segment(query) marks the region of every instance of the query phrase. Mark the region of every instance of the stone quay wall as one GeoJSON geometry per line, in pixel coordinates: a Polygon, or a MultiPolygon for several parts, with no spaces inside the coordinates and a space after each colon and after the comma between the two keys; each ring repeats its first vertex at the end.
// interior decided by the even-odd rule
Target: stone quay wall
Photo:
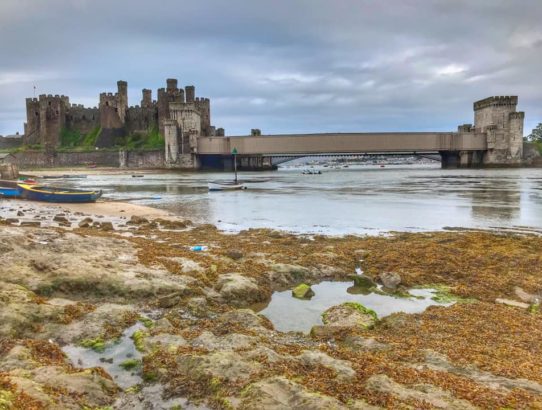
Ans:
{"type": "Polygon", "coordinates": [[[48,153],[41,151],[27,151],[14,154],[16,159],[14,162],[22,169],[85,166],[93,164],[97,166],[105,167],[145,168],[149,169],[153,168],[162,169],[168,168],[193,169],[193,162],[188,158],[183,158],[178,167],[165,166],[164,150],[153,150],[151,151],[106,151],[84,152],[64,152],[48,153]]]}

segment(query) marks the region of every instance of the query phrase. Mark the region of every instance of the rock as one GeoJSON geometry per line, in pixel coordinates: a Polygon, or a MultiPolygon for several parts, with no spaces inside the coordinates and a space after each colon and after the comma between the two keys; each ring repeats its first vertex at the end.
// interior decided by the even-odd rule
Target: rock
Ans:
{"type": "Polygon", "coordinates": [[[243,257],[243,253],[241,251],[232,249],[233,250],[229,250],[226,252],[226,256],[234,260],[238,260],[242,258],[243,257]]]}
{"type": "Polygon", "coordinates": [[[69,223],[68,219],[63,215],[65,214],[58,214],[54,216],[53,221],[61,223],[69,223]]]}
{"type": "Polygon", "coordinates": [[[348,327],[340,326],[320,325],[316,325],[311,328],[310,336],[315,339],[328,340],[340,338],[352,328],[348,327]]]}
{"type": "Polygon", "coordinates": [[[540,300],[542,299],[541,295],[533,294],[529,293],[525,291],[521,288],[520,287],[516,287],[515,286],[514,291],[517,297],[523,302],[528,303],[532,303],[536,302],[536,299],[540,300]]]}
{"type": "Polygon", "coordinates": [[[178,305],[181,300],[182,296],[180,292],[174,292],[167,295],[163,296],[158,299],[158,305],[162,308],[170,308],[174,306],[178,305]]]}
{"type": "Polygon", "coordinates": [[[350,362],[343,360],[335,359],[323,352],[317,351],[307,350],[295,358],[305,366],[313,367],[319,365],[329,368],[335,371],[337,375],[336,378],[343,380],[350,380],[355,377],[356,373],[352,368],[350,362]]]}
{"type": "Polygon", "coordinates": [[[366,383],[366,389],[370,391],[375,391],[392,395],[397,397],[401,400],[414,400],[426,402],[432,406],[432,408],[458,410],[472,410],[477,409],[466,400],[456,398],[449,392],[428,384],[418,384],[405,386],[396,382],[384,374],[371,376],[366,383]]]}
{"type": "Polygon", "coordinates": [[[272,323],[266,318],[256,314],[250,309],[237,309],[224,313],[214,320],[219,324],[219,328],[227,328],[241,325],[246,329],[254,331],[261,334],[272,329],[272,323]]]}
{"type": "Polygon", "coordinates": [[[354,327],[371,328],[377,322],[378,318],[375,312],[358,303],[347,302],[340,305],[332,307],[324,312],[322,316],[325,325],[329,325],[343,327],[354,327]]]}
{"type": "Polygon", "coordinates": [[[297,265],[280,263],[276,263],[269,266],[270,272],[269,270],[268,277],[270,281],[278,286],[291,286],[291,284],[298,283],[302,281],[311,276],[311,271],[303,266],[297,265]]]}
{"type": "Polygon", "coordinates": [[[471,364],[464,366],[459,366],[450,362],[447,356],[432,350],[424,350],[425,356],[425,363],[412,366],[419,370],[428,369],[439,372],[444,372],[457,375],[461,377],[468,378],[491,389],[511,392],[518,389],[526,390],[532,394],[538,395],[542,395],[542,385],[536,382],[522,378],[509,378],[497,375],[484,371],[480,370],[475,366],[471,364]]]}
{"type": "Polygon", "coordinates": [[[39,227],[41,226],[41,222],[39,221],[22,221],[20,224],[20,226],[25,227],[39,227]]]}
{"type": "Polygon", "coordinates": [[[132,215],[131,219],[126,223],[132,225],[137,225],[148,224],[149,222],[150,221],[146,218],[134,215],[132,215]]]}
{"type": "Polygon", "coordinates": [[[21,211],[18,211],[17,214],[17,216],[21,217],[26,215],[21,211]]]}
{"type": "Polygon", "coordinates": [[[30,264],[34,269],[40,272],[55,270],[56,266],[49,258],[43,257],[37,257],[33,259],[31,259],[30,264]]]}
{"type": "Polygon", "coordinates": [[[81,228],[89,228],[93,222],[93,219],[89,217],[87,217],[83,219],[78,223],[78,226],[81,228]]]}
{"type": "Polygon", "coordinates": [[[509,306],[514,307],[525,309],[527,309],[531,306],[527,303],[520,302],[513,300],[509,299],[497,298],[495,301],[495,303],[501,304],[509,306]]]}
{"type": "Polygon", "coordinates": [[[223,300],[235,306],[241,307],[264,301],[269,296],[261,289],[260,289],[254,279],[244,276],[239,273],[229,273],[219,276],[218,281],[215,288],[219,293],[223,300]]]}
{"type": "Polygon", "coordinates": [[[179,372],[188,376],[193,379],[197,379],[202,376],[209,376],[218,378],[227,382],[245,382],[250,380],[251,376],[261,371],[262,367],[259,363],[245,360],[244,355],[235,352],[225,351],[227,352],[218,351],[205,355],[184,355],[178,356],[176,360],[177,368],[174,372],[179,372]]]}
{"type": "Polygon", "coordinates": [[[355,286],[363,288],[369,288],[376,287],[376,283],[369,277],[365,275],[355,275],[352,277],[355,286]]]}
{"type": "Polygon", "coordinates": [[[332,409],[341,410],[347,408],[335,398],[316,393],[312,393],[302,386],[282,376],[277,376],[271,378],[265,379],[251,385],[245,390],[243,401],[240,407],[246,410],[258,410],[262,409],[271,410],[279,410],[290,409],[303,410],[332,409]]]}
{"type": "Polygon", "coordinates": [[[102,222],[100,225],[100,229],[103,231],[110,231],[114,230],[113,224],[110,222],[102,222]]]}
{"type": "Polygon", "coordinates": [[[354,335],[347,335],[342,342],[344,346],[352,350],[357,351],[377,351],[390,349],[388,345],[371,338],[365,338],[360,336],[354,335]]]}
{"type": "Polygon", "coordinates": [[[171,351],[176,349],[181,346],[188,346],[189,344],[182,336],[163,333],[157,335],[144,338],[144,345],[145,351],[151,351],[158,348],[164,348],[171,351]]]}
{"type": "Polygon", "coordinates": [[[200,347],[210,351],[220,350],[221,351],[229,351],[247,349],[253,346],[257,340],[255,337],[233,333],[222,336],[216,336],[212,333],[208,331],[204,331],[197,338],[193,339],[192,344],[193,347],[200,347]]]}
{"type": "Polygon", "coordinates": [[[13,218],[6,218],[5,221],[6,223],[11,224],[15,224],[19,222],[19,219],[13,218]]]}
{"type": "Polygon", "coordinates": [[[386,289],[393,290],[393,291],[397,289],[401,282],[401,278],[399,274],[392,272],[384,272],[378,275],[379,280],[386,289]]]}
{"type": "Polygon", "coordinates": [[[46,366],[37,369],[33,372],[34,380],[38,383],[51,388],[61,389],[69,394],[84,396],[86,402],[94,407],[103,406],[111,403],[112,399],[112,393],[116,393],[118,389],[114,382],[89,369],[73,373],[64,373],[61,367],[51,366],[46,366]]]}
{"type": "Polygon", "coordinates": [[[292,290],[292,296],[299,299],[308,299],[312,298],[315,294],[313,290],[311,289],[310,285],[305,284],[301,284],[297,286],[292,290]]]}

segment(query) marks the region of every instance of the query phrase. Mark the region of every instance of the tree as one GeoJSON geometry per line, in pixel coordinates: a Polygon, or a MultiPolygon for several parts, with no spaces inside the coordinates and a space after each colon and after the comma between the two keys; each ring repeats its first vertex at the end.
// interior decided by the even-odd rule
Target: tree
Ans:
{"type": "Polygon", "coordinates": [[[526,138],[530,141],[535,142],[542,143],[542,123],[539,123],[532,131],[530,135],[526,138]]]}

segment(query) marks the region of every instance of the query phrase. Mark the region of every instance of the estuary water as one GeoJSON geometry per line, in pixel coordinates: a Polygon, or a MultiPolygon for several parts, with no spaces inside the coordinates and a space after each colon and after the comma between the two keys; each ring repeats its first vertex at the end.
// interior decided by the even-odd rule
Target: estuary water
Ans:
{"type": "Polygon", "coordinates": [[[133,178],[129,175],[89,175],[87,179],[61,181],[77,185],[103,189],[105,198],[112,200],[124,200],[165,209],[194,221],[216,224],[220,229],[231,231],[262,227],[279,229],[302,233],[343,234],[376,234],[389,231],[417,231],[438,230],[449,227],[478,228],[542,229],[542,169],[442,170],[438,165],[366,166],[352,166],[339,169],[321,168],[322,175],[302,175],[302,168],[287,168],[276,171],[240,173],[240,179],[249,181],[247,190],[230,192],[208,192],[207,180],[232,179],[231,173],[149,173],[141,178],[133,178]]]}

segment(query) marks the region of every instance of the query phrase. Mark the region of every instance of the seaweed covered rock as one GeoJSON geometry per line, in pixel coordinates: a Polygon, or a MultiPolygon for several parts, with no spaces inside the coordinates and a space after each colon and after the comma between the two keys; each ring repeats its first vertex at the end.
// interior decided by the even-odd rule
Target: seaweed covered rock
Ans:
{"type": "Polygon", "coordinates": [[[394,272],[384,272],[380,274],[379,274],[378,278],[380,282],[384,287],[385,288],[390,290],[395,291],[399,285],[400,285],[402,280],[400,275],[394,272]]]}
{"type": "MultiPolygon", "coordinates": [[[[246,410],[253,410],[268,409],[272,410],[285,409],[309,410],[320,409],[344,409],[348,408],[335,398],[317,393],[311,392],[301,385],[284,377],[277,376],[260,381],[249,386],[246,391],[241,407],[246,410]]],[[[371,405],[356,408],[373,409],[371,405]]]]}
{"type": "Polygon", "coordinates": [[[331,307],[323,313],[322,317],[325,325],[341,327],[354,327],[371,328],[377,322],[378,318],[375,312],[358,303],[351,302],[347,302],[340,305],[331,307]]]}
{"type": "Polygon", "coordinates": [[[258,285],[254,279],[244,276],[239,273],[228,273],[220,276],[215,287],[224,301],[238,307],[247,306],[251,305],[251,304],[264,301],[269,296],[258,285]]]}
{"type": "Polygon", "coordinates": [[[318,351],[306,350],[299,356],[296,358],[305,366],[312,367],[320,365],[331,369],[336,372],[336,378],[344,380],[349,380],[353,379],[356,373],[352,368],[350,362],[343,360],[335,359],[323,352],[318,351]]]}
{"type": "Polygon", "coordinates": [[[368,289],[376,286],[376,284],[371,278],[367,276],[362,274],[363,275],[354,275],[352,278],[355,286],[368,289]]]}
{"type": "Polygon", "coordinates": [[[292,296],[299,299],[308,299],[312,298],[315,294],[314,292],[309,285],[303,283],[295,287],[292,291],[292,296]]]}

